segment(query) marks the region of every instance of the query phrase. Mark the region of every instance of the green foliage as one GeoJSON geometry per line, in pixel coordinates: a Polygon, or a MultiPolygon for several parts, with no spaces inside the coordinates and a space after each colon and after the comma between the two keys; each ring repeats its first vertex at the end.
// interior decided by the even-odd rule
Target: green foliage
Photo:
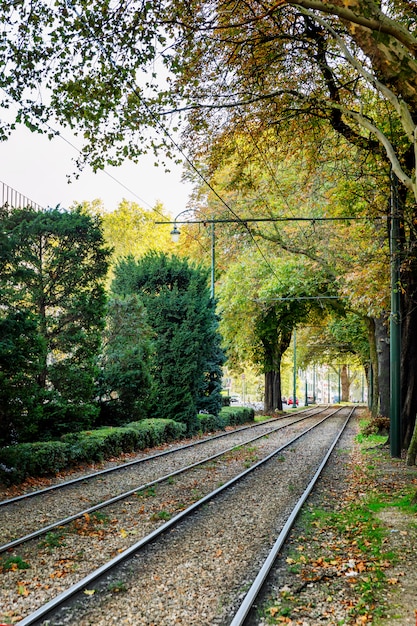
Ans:
{"type": "Polygon", "coordinates": [[[30,565],[19,556],[11,556],[1,560],[0,564],[3,571],[15,570],[16,569],[20,570],[29,569],[30,565]]]}
{"type": "Polygon", "coordinates": [[[198,427],[198,431],[203,433],[216,431],[217,430],[224,430],[227,424],[227,420],[221,413],[217,416],[207,413],[199,413],[197,416],[199,426],[198,427]]]}
{"type": "Polygon", "coordinates": [[[69,465],[69,448],[64,442],[54,441],[49,442],[40,442],[19,444],[0,449],[0,479],[6,484],[19,483],[29,476],[37,477],[57,473],[69,465]]]}
{"type": "Polygon", "coordinates": [[[160,253],[150,253],[137,261],[130,257],[120,261],[116,268],[114,281],[112,287],[114,292],[121,295],[138,294],[146,309],[147,321],[153,332],[153,347],[150,372],[152,377],[151,402],[151,414],[156,417],[166,417],[185,423],[190,434],[198,430],[197,411],[203,408],[217,415],[221,405],[221,365],[224,359],[220,344],[217,319],[207,283],[208,272],[200,266],[193,265],[186,260],[160,253]]]}
{"type": "Polygon", "coordinates": [[[146,321],[143,305],[135,293],[127,296],[110,300],[108,307],[108,322],[105,334],[100,381],[100,390],[101,408],[100,423],[116,425],[131,420],[140,419],[148,414],[151,384],[150,367],[150,360],[152,348],[151,336],[152,332],[146,321]]]}
{"type": "Polygon", "coordinates": [[[249,407],[223,407],[221,411],[221,416],[228,421],[226,425],[238,425],[243,424],[249,422],[253,422],[255,418],[255,413],[253,408],[249,407]]]}
{"type": "MultiPolygon", "coordinates": [[[[29,476],[34,477],[51,475],[75,465],[84,463],[97,462],[128,452],[154,447],[167,442],[182,439],[187,433],[185,424],[174,420],[157,418],[159,419],[145,419],[138,422],[132,422],[123,427],[106,427],[90,431],[65,434],[57,441],[18,444],[0,449],[0,481],[7,485],[19,483],[29,476]]],[[[202,432],[223,429],[228,425],[236,425],[254,421],[254,409],[246,407],[224,407],[218,416],[203,414],[198,415],[199,430],[202,432]]]]}
{"type": "Polygon", "coordinates": [[[44,352],[44,341],[38,332],[36,317],[29,312],[9,310],[0,314],[0,445],[6,445],[12,443],[18,437],[27,440],[32,438],[37,432],[37,424],[42,414],[42,407],[40,403],[41,395],[37,383],[37,377],[41,370],[41,359],[44,352]]]}
{"type": "Polygon", "coordinates": [[[2,305],[0,324],[8,334],[8,340],[0,342],[0,382],[4,403],[1,411],[3,443],[32,440],[41,436],[55,436],[66,430],[91,424],[95,414],[93,404],[97,354],[100,346],[105,300],[103,285],[107,271],[108,250],[104,246],[99,221],[76,210],[70,213],[56,209],[41,211],[3,207],[0,211],[1,230],[0,237],[0,290],[2,305]],[[16,361],[11,364],[6,362],[10,351],[16,354],[16,361]]]}
{"type": "Polygon", "coordinates": [[[254,409],[247,407],[228,407],[226,406],[221,409],[220,413],[216,416],[208,413],[202,414],[203,413],[198,414],[199,430],[201,432],[207,432],[219,430],[224,430],[228,426],[234,426],[254,421],[255,417],[254,409]]]}
{"type": "Polygon", "coordinates": [[[185,435],[185,425],[168,419],[149,419],[129,424],[125,427],[111,428],[104,428],[92,431],[65,434],[57,441],[18,444],[0,449],[0,480],[5,484],[19,483],[29,476],[35,477],[51,475],[71,466],[91,462],[99,462],[125,452],[130,452],[156,446],[174,439],[179,439],[185,435]]]}

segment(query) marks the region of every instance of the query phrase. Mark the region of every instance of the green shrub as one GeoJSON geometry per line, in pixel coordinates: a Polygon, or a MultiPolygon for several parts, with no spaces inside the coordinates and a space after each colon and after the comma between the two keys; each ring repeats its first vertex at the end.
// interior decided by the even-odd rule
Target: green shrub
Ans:
{"type": "Polygon", "coordinates": [[[199,424],[199,431],[205,433],[218,430],[224,430],[227,424],[227,420],[221,413],[217,416],[208,413],[206,414],[201,413],[197,416],[199,424]]]}
{"type": "Polygon", "coordinates": [[[28,476],[45,476],[52,473],[55,474],[68,466],[68,448],[67,444],[57,441],[46,442],[26,443],[13,446],[9,446],[0,450],[0,479],[6,484],[11,484],[20,482],[28,476]]]}
{"type": "Polygon", "coordinates": [[[162,444],[162,443],[183,438],[186,434],[186,424],[169,419],[158,419],[145,419],[138,422],[134,422],[127,424],[127,427],[135,429],[143,439],[143,447],[151,447],[162,444]]]}
{"type": "MultiPolygon", "coordinates": [[[[186,424],[171,419],[148,419],[130,423],[123,427],[105,427],[95,430],[66,434],[56,441],[17,444],[0,449],[0,480],[7,485],[19,483],[29,476],[36,477],[54,474],[66,468],[83,463],[98,462],[119,455],[123,452],[130,452],[156,446],[166,442],[180,439],[186,436],[186,424]]],[[[210,414],[199,414],[197,420],[201,431],[206,432],[223,429],[228,425],[235,425],[254,420],[254,410],[244,407],[224,407],[217,417],[210,414]]]]}
{"type": "Polygon", "coordinates": [[[223,407],[221,410],[220,415],[227,419],[227,425],[238,425],[243,424],[249,422],[253,422],[255,417],[255,412],[253,408],[249,407],[228,407],[223,407]]]}

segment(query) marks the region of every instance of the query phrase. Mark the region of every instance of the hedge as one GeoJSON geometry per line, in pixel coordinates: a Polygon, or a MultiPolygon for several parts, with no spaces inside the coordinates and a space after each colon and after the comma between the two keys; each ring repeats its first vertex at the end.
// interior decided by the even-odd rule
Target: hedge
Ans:
{"type": "MultiPolygon", "coordinates": [[[[0,449],[0,481],[7,485],[16,484],[30,477],[38,477],[54,475],[67,468],[84,463],[99,462],[121,454],[156,446],[166,442],[183,438],[187,432],[185,424],[168,419],[145,419],[138,422],[132,422],[122,427],[105,427],[96,430],[65,434],[57,441],[52,441],[18,444],[0,449]]],[[[198,414],[199,432],[207,432],[224,429],[227,425],[239,425],[254,420],[254,410],[244,407],[223,407],[218,417],[210,414],[198,414]]]]}
{"type": "Polygon", "coordinates": [[[249,422],[254,421],[255,413],[253,408],[243,407],[234,407],[224,406],[217,417],[211,414],[198,414],[199,427],[199,431],[204,433],[219,430],[224,430],[226,426],[233,425],[233,426],[249,422]]]}

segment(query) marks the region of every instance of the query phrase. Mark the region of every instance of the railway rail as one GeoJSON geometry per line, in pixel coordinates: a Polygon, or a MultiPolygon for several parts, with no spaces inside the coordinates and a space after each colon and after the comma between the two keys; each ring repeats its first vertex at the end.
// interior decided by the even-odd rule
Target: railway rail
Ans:
{"type": "MultiPolygon", "coordinates": [[[[134,460],[95,471],[90,472],[69,480],[57,482],[57,483],[38,490],[31,490],[17,496],[4,500],[0,500],[0,508],[4,507],[16,502],[49,493],[53,491],[60,490],[79,484],[92,479],[117,472],[124,472],[128,469],[139,465],[143,463],[169,455],[210,442],[254,429],[259,429],[263,427],[268,427],[271,423],[283,421],[287,418],[291,420],[290,416],[281,416],[269,419],[267,421],[239,427],[231,431],[219,433],[215,435],[206,437],[189,443],[171,448],[151,455],[145,454],[141,457],[134,460]]],[[[316,407],[298,411],[295,415],[303,419],[307,416],[322,412],[326,407],[316,407]]]]}
{"type": "MultiPolygon", "coordinates": [[[[322,411],[316,409],[286,418],[279,418],[266,422],[222,434],[136,460],[128,463],[128,468],[124,465],[120,465],[94,473],[21,496],[1,502],[0,517],[1,521],[0,542],[0,554],[76,520],[129,497],[141,490],[146,489],[199,465],[209,462],[233,450],[236,445],[246,445],[273,433],[304,421],[322,411]],[[25,514],[28,504],[34,497],[46,499],[47,516],[51,519],[55,516],[55,520],[41,527],[30,527],[29,519],[25,514]],[[79,491],[84,502],[89,500],[90,506],[75,510],[71,510],[62,518],[57,517],[56,513],[66,509],[55,499],[58,491],[75,489],[79,491]],[[121,485],[129,485],[129,489],[120,492],[114,495],[113,481],[103,490],[97,489],[97,482],[105,475],[114,475],[115,471],[123,473],[126,480],[121,485]],[[138,485],[137,471],[144,463],[156,465],[143,475],[150,480],[138,485]],[[197,447],[201,448],[201,454],[197,460],[187,465],[184,458],[184,452],[193,450],[197,447]],[[181,464],[160,464],[161,457],[175,456],[181,454],[181,464]],[[87,498],[87,485],[88,481],[95,481],[91,498],[87,498]],[[218,440],[227,439],[227,445],[219,450],[218,440]],[[216,449],[215,453],[207,456],[206,449],[213,449],[213,443],[216,449]],[[24,529],[21,537],[14,534],[22,528],[24,529]],[[126,469],[130,469],[130,476],[126,476],[126,469]]],[[[32,522],[37,523],[46,517],[44,507],[38,507],[41,517],[31,517],[32,522]]],[[[28,505],[33,509],[33,502],[28,505]]]]}
{"type": "MultiPolygon", "coordinates": [[[[251,461],[251,466],[230,478],[223,485],[211,490],[167,521],[163,521],[159,526],[89,574],[38,608],[19,622],[22,626],[30,624],[88,624],[113,623],[109,618],[112,609],[99,607],[97,603],[115,602],[118,596],[114,593],[106,594],[110,586],[114,590],[118,586],[123,589],[125,584],[116,581],[126,578],[128,587],[132,585],[130,571],[138,561],[152,559],[152,553],[164,550],[169,543],[171,538],[175,539],[185,532],[199,532],[194,529],[194,520],[201,524],[206,516],[215,516],[203,532],[200,528],[199,542],[207,533],[207,528],[215,527],[221,517],[227,514],[229,521],[224,525],[229,531],[229,525],[241,529],[239,524],[235,523],[240,515],[239,509],[242,509],[242,493],[237,497],[237,492],[243,491],[244,509],[249,505],[254,508],[251,514],[256,518],[258,506],[264,511],[263,487],[259,489],[259,480],[268,492],[271,484],[276,480],[276,476],[282,472],[282,467],[286,467],[286,482],[292,478],[298,483],[294,492],[299,490],[298,482],[302,473],[304,483],[306,479],[303,474],[309,474],[310,492],[312,488],[311,475],[319,475],[318,468],[324,465],[336,443],[334,435],[341,436],[340,420],[344,425],[348,423],[352,409],[347,416],[347,409],[335,409],[322,412],[324,419],[313,419],[318,422],[277,446],[275,439],[283,434],[272,430],[264,439],[262,445],[270,450],[262,460],[251,461]],[[295,462],[293,449],[297,448],[299,456],[304,446],[303,441],[308,441],[311,435],[316,440],[311,453],[305,460],[301,460],[301,466],[295,462]],[[325,443],[327,459],[318,461],[316,448],[322,448],[325,443]],[[230,513],[229,508],[230,493],[232,502],[231,508],[235,507],[234,513],[230,513]],[[77,611],[87,612],[88,617],[78,616],[77,611]],[[97,618],[103,614],[102,622],[97,618]],[[87,606],[80,608],[87,601],[87,606]],[[328,441],[331,432],[331,442],[328,441]],[[108,594],[110,599],[105,600],[108,594]]],[[[272,531],[278,525],[287,526],[282,516],[288,516],[288,496],[294,499],[290,489],[284,487],[284,496],[276,502],[276,484],[270,496],[272,502],[267,512],[258,520],[263,529],[260,535],[267,538],[270,544],[272,531]],[[272,522],[271,509],[279,512],[279,521],[272,522]]],[[[125,623],[140,624],[158,623],[158,625],[175,623],[172,614],[168,617],[160,617],[152,623],[145,614],[138,620],[137,608],[133,622],[127,616],[125,623]]],[[[222,621],[216,622],[214,615],[207,619],[202,613],[194,621],[181,620],[183,624],[223,624],[228,622],[222,621]]],[[[256,549],[252,560],[258,564],[260,557],[256,549]]],[[[245,572],[251,562],[252,558],[244,558],[245,572]]],[[[157,561],[167,563],[168,557],[158,555],[157,561]]],[[[220,561],[222,553],[230,548],[218,548],[220,561]]],[[[231,474],[236,473],[236,464],[234,459],[231,474]]],[[[235,449],[226,453],[232,456],[240,450],[235,449]]],[[[125,595],[121,593],[123,606],[127,604],[125,595]]],[[[260,550],[261,556],[265,555],[265,545],[260,550]]],[[[116,623],[123,623],[118,614],[116,623]]],[[[208,459],[208,465],[214,461],[214,457],[208,459]]],[[[304,485],[301,492],[308,493],[304,485]]],[[[247,550],[250,551],[254,548],[249,544],[247,550]]],[[[174,550],[175,555],[178,551],[178,545],[174,550]]],[[[152,580],[152,574],[147,573],[146,578],[150,575],[152,580]]],[[[117,613],[124,610],[119,607],[117,613]]],[[[236,605],[236,598],[231,603],[236,605]]],[[[255,578],[251,572],[250,578],[255,578]]],[[[197,471],[195,467],[190,471],[197,471]]],[[[134,592],[132,598],[137,597],[134,592]]],[[[259,544],[257,539],[254,544],[259,544]]]]}

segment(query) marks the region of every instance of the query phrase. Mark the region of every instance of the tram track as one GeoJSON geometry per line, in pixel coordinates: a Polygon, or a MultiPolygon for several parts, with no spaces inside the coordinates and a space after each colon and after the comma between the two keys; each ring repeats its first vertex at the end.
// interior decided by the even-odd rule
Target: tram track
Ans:
{"type": "MultiPolygon", "coordinates": [[[[189,443],[173,447],[154,454],[148,454],[144,453],[137,459],[118,464],[99,470],[89,472],[68,480],[64,480],[38,490],[30,490],[26,492],[8,499],[0,500],[0,509],[20,501],[45,495],[51,492],[68,488],[74,485],[83,484],[90,480],[119,472],[123,473],[144,463],[183,451],[187,449],[210,443],[220,439],[230,437],[236,435],[255,429],[268,428],[271,423],[280,422],[293,419],[291,415],[281,415],[278,417],[269,419],[263,422],[246,425],[236,428],[231,431],[224,432],[192,441],[189,443]]],[[[308,408],[301,411],[297,411],[296,415],[300,419],[319,413],[329,407],[322,407],[308,408]]]]}
{"type": "MultiPolygon", "coordinates": [[[[181,524],[181,520],[187,515],[192,515],[195,508],[196,509],[200,509],[213,500],[213,504],[217,499],[218,495],[222,493],[224,490],[232,492],[237,488],[232,485],[238,480],[235,476],[227,482],[231,484],[224,485],[215,489],[210,493],[205,495],[196,502],[192,504],[187,507],[186,511],[181,511],[180,513],[176,513],[172,519],[168,521],[162,522],[159,527],[150,532],[147,536],[143,537],[135,544],[124,550],[121,557],[118,555],[110,561],[117,561],[110,566],[107,564],[98,569],[106,568],[110,567],[111,570],[113,566],[121,567],[118,564],[118,560],[122,561],[127,560],[130,564],[130,552],[134,553],[136,549],[142,550],[143,546],[151,544],[156,541],[156,537],[163,536],[165,537],[169,535],[170,532],[177,532],[169,530],[178,524],[182,525],[181,524]],[[141,546],[138,548],[138,544],[141,546]]],[[[255,473],[260,472],[263,465],[265,463],[267,464],[271,462],[271,459],[275,458],[274,464],[280,469],[281,460],[277,460],[277,454],[282,450],[287,449],[285,454],[291,462],[293,462],[292,453],[287,451],[289,447],[291,451],[291,446],[295,445],[299,446],[299,444],[295,444],[295,438],[285,445],[277,448],[269,454],[270,460],[266,462],[265,459],[256,462],[252,464],[252,467],[248,469],[241,473],[240,480],[247,474],[253,472],[255,473]]],[[[72,589],[74,590],[75,587],[80,586],[81,595],[83,593],[83,589],[94,581],[101,577],[99,576],[105,575],[103,571],[91,579],[87,577],[84,577],[84,583],[80,581],[74,585],[72,585],[72,589]],[[90,581],[85,584],[86,578],[90,581]]],[[[43,616],[37,617],[36,616],[33,618],[25,617],[21,624],[44,623],[38,620],[44,620],[43,616]],[[32,619],[32,621],[28,621],[26,620],[32,619]]],[[[340,422],[335,411],[332,416],[327,416],[327,422],[325,423],[340,422]]],[[[274,442],[270,440],[273,439],[275,435],[267,437],[267,438],[263,445],[266,443],[272,447],[273,447],[274,442]]],[[[232,474],[236,472],[236,458],[232,462],[234,467],[228,469],[232,469],[232,474]]],[[[191,483],[188,484],[193,484],[193,480],[196,485],[200,484],[199,483],[199,478],[191,479],[191,483]]],[[[288,469],[288,465],[287,460],[282,461],[283,465],[288,469]]],[[[125,622],[128,623],[149,623],[145,621],[138,622],[134,621],[132,622],[125,622]]],[[[157,625],[164,623],[168,623],[170,622],[156,621],[157,625]]],[[[87,621],[84,623],[100,623],[93,620],[89,622],[87,621]]],[[[195,468],[191,471],[200,472],[200,469],[195,468]]],[[[68,596],[73,596],[75,592],[73,591],[68,596]]],[[[253,493],[252,493],[249,498],[250,501],[253,497],[253,493]]],[[[302,472],[306,471],[303,464],[302,472]]],[[[85,622],[80,622],[77,617],[77,624],[85,622]]],[[[74,622],[68,621],[63,623],[76,623],[74,622]]],[[[299,436],[305,437],[308,435],[304,434],[299,436]]],[[[165,492],[162,497],[167,497],[165,492]]],[[[217,480],[217,477],[213,476],[214,480],[217,480]]],[[[55,624],[55,620],[49,623],[55,624]]],[[[338,413],[343,413],[343,409],[341,412],[340,409],[338,413]]],[[[286,481],[288,481],[288,476],[286,476],[286,481]]],[[[329,426],[324,429],[328,430],[329,426]]],[[[316,427],[316,429],[319,430],[319,427],[316,427]]],[[[224,463],[223,463],[222,465],[228,465],[224,463]]],[[[210,503],[209,508],[212,507],[210,503]]],[[[222,474],[222,475],[224,479],[224,474],[222,474]]],[[[159,538],[158,540],[158,546],[159,544],[159,538]]],[[[57,624],[62,622],[56,622],[57,624]]],[[[310,465],[311,460],[309,460],[310,465]]],[[[212,623],[212,622],[206,622],[208,623],[212,623]]],[[[205,622],[201,622],[202,623],[207,623],[205,622]]],[[[189,487],[185,489],[189,489],[189,487]]],[[[269,534],[269,530],[267,534],[269,534]]],[[[64,598],[64,602],[66,601],[64,598]]],[[[320,441],[320,435],[319,438],[320,441]]]]}
{"type": "Polygon", "coordinates": [[[213,437],[157,454],[149,455],[129,464],[128,468],[121,465],[54,486],[2,502],[0,510],[0,554],[25,542],[40,536],[85,515],[89,515],[109,505],[129,497],[138,491],[149,487],[197,465],[208,462],[221,455],[231,451],[237,445],[246,445],[279,430],[287,429],[323,411],[316,409],[305,414],[283,418],[262,423],[213,437]],[[123,480],[117,482],[118,494],[114,493],[115,488],[113,478],[118,471],[122,474],[123,480]],[[71,498],[62,496],[63,489],[74,492],[71,498]],[[38,512],[38,515],[26,515],[27,507],[38,512]],[[36,497],[41,501],[41,505],[33,505],[32,499],[36,497]],[[195,448],[202,452],[196,457],[195,448]],[[82,508],[77,508],[81,503],[85,503],[82,508]],[[192,460],[187,464],[187,458],[192,460]],[[87,487],[92,483],[92,488],[87,487]]]}

